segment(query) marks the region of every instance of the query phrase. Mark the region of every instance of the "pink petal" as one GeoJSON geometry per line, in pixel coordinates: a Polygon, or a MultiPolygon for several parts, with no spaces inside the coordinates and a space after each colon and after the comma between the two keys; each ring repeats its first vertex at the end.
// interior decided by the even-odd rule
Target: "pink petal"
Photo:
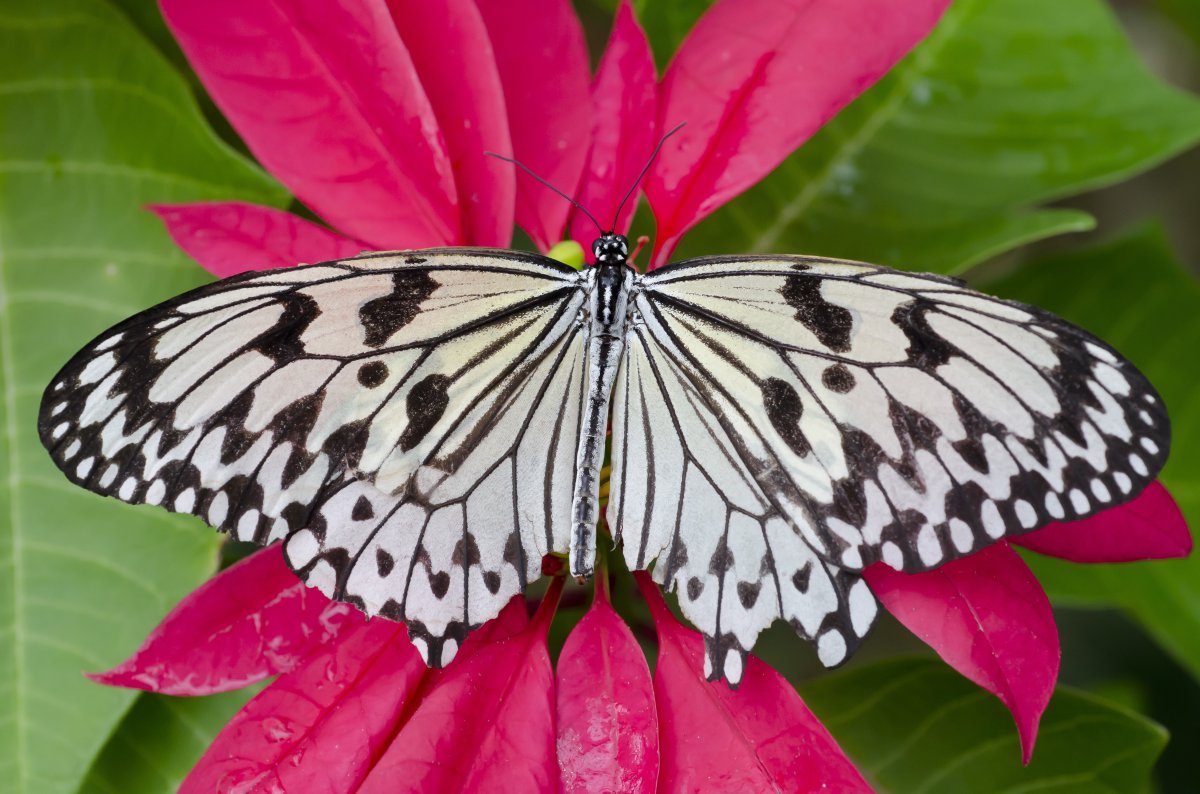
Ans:
{"type": "MultiPolygon", "coordinates": [[[[611,36],[591,90],[593,113],[592,144],[584,180],[577,199],[601,224],[622,234],[627,233],[637,205],[638,190],[631,195],[617,218],[617,207],[626,193],[638,187],[634,183],[657,142],[658,131],[655,125],[657,94],[657,74],[650,46],[628,0],[622,0],[617,11],[611,36]]],[[[578,210],[571,213],[571,236],[588,252],[597,234],[597,228],[578,210]]]]}
{"type": "Polygon", "coordinates": [[[933,648],[952,667],[999,698],[1012,713],[1020,735],[1025,763],[1029,761],[1036,738],[1039,721],[1053,692],[1059,668],[1060,650],[1058,635],[1051,608],[1043,589],[1023,561],[1005,542],[924,573],[905,575],[879,563],[868,568],[863,574],[880,601],[907,628],[933,648]]]}
{"type": "Polygon", "coordinates": [[[428,672],[426,666],[405,635],[403,625],[385,620],[374,620],[359,626],[259,694],[226,725],[181,786],[182,794],[234,791],[251,792],[295,791],[310,794],[338,794],[355,790],[402,718],[404,705],[428,672]]]}
{"type": "MultiPolygon", "coordinates": [[[[428,669],[406,637],[403,624],[379,619],[353,625],[294,672],[285,675],[255,698],[223,729],[182,786],[184,794],[218,791],[268,792],[293,791],[336,794],[357,789],[412,709],[409,701],[440,674],[428,669]]],[[[501,641],[522,630],[528,622],[522,599],[512,599],[500,616],[469,636],[458,656],[465,661],[491,643],[501,641]]]]}
{"type": "Polygon", "coordinates": [[[1165,487],[1156,480],[1135,499],[1079,521],[1051,524],[1040,530],[1015,538],[1014,543],[1039,553],[1083,563],[1110,563],[1186,557],[1192,551],[1192,537],[1181,511],[1165,487]]]}
{"type": "MultiPolygon", "coordinates": [[[[567,195],[573,195],[579,185],[589,146],[592,113],[588,96],[590,72],[583,32],[569,0],[476,0],[489,31],[505,95],[512,142],[512,156],[567,195]]],[[[561,239],[571,204],[523,173],[517,181],[516,220],[543,252],[561,239]]]]}
{"type": "Polygon", "coordinates": [[[612,792],[654,792],[659,771],[658,728],[652,683],[645,657],[633,634],[609,604],[597,585],[598,597],[590,610],[571,632],[557,661],[557,735],[558,759],[563,791],[571,793],[612,792]]]}
{"type": "Polygon", "coordinates": [[[932,29],[951,0],[720,0],[701,18],[682,45],[663,78],[659,119],[662,130],[684,121],[688,125],[664,146],[645,188],[659,225],[654,266],[664,263],[680,237],[697,222],[765,176],[850,101],[875,82],[932,29]]]}
{"type": "Polygon", "coordinates": [[[817,791],[870,792],[866,781],[785,679],[752,655],[741,683],[735,692],[722,682],[707,683],[703,671],[704,647],[702,636],[678,623],[668,610],[655,584],[644,571],[635,575],[652,612],[659,638],[659,653],[654,682],[659,715],[662,764],[659,782],[660,791],[756,792],[761,791],[813,792],[817,791]]]}
{"type": "Polygon", "coordinates": [[[340,633],[363,623],[362,613],[347,605],[330,601],[317,590],[306,587],[286,565],[279,546],[271,546],[222,571],[183,599],[160,623],[133,656],[109,672],[88,676],[99,683],[147,690],[173,695],[200,695],[240,688],[260,679],[292,671],[315,650],[331,642],[340,633]]]}
{"type": "Polygon", "coordinates": [[[213,202],[175,205],[153,205],[147,208],[160,216],[175,243],[213,275],[223,278],[248,271],[284,267],[356,256],[364,250],[364,245],[290,213],[272,208],[237,202],[213,202]]]}
{"type": "Polygon", "coordinates": [[[331,225],[378,248],[422,247],[451,244],[461,241],[451,165],[433,110],[383,0],[273,0],[255,3],[238,0],[161,0],[164,17],[207,90],[261,163],[331,225]]]}
{"type": "MultiPolygon", "coordinates": [[[[556,792],[558,780],[554,751],[554,679],[546,642],[546,632],[562,580],[557,578],[538,615],[525,629],[503,641],[478,646],[478,650],[458,659],[434,676],[414,712],[389,745],[358,791],[362,794],[390,794],[398,790],[430,792],[489,791],[556,792]]],[[[464,645],[465,652],[474,635],[464,645]]]]}
{"type": "Polygon", "coordinates": [[[396,26],[411,56],[444,135],[455,180],[463,244],[508,247],[511,241],[516,185],[513,165],[485,155],[487,151],[506,153],[512,151],[504,95],[487,30],[473,0],[445,0],[432,12],[426,0],[387,0],[396,26]]]}

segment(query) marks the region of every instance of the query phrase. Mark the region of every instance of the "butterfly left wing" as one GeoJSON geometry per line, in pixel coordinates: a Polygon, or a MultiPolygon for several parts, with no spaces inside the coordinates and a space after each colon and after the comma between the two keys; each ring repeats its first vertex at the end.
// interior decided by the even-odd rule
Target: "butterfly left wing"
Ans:
{"type": "Polygon", "coordinates": [[[467,629],[485,621],[539,572],[542,554],[565,549],[584,368],[582,335],[576,318],[585,296],[578,272],[535,254],[475,249],[442,249],[372,255],[310,266],[252,273],[210,284],[135,316],[102,334],[65,366],[46,390],[39,419],[40,434],[53,459],[73,482],[104,495],[193,514],[240,539],[264,544],[288,538],[288,559],[302,576],[331,596],[409,622],[436,663],[443,637],[461,640],[467,629]]]}
{"type": "MultiPolygon", "coordinates": [[[[683,447],[719,432],[742,476],[757,485],[768,504],[814,554],[829,565],[855,572],[879,560],[909,573],[928,569],[1004,538],[1059,520],[1078,519],[1135,496],[1153,479],[1168,454],[1169,428],[1163,403],[1145,378],[1108,346],[1080,329],[1035,308],[982,295],[951,279],[841,261],[779,256],[698,259],[672,265],[638,279],[631,349],[644,337],[660,351],[659,373],[672,369],[713,430],[696,435],[696,420],[684,422],[683,447]]],[[[679,526],[650,507],[640,519],[616,501],[609,519],[624,523],[627,555],[632,538],[657,537],[679,526]]],[[[733,557],[760,558],[758,535],[748,530],[727,540],[733,557]]],[[[668,378],[630,372],[643,395],[663,391],[668,378]]],[[[679,536],[685,548],[704,534],[697,514],[679,536]]],[[[656,483],[676,469],[650,461],[648,475],[656,483]]],[[[760,581],[765,588],[776,575],[764,559],[760,581]]],[[[656,488],[652,506],[672,500],[656,488]]],[[[684,614],[701,607],[681,597],[684,614]]],[[[713,624],[711,613],[694,622],[713,624]]],[[[774,568],[787,563],[775,553],[774,568]]]]}

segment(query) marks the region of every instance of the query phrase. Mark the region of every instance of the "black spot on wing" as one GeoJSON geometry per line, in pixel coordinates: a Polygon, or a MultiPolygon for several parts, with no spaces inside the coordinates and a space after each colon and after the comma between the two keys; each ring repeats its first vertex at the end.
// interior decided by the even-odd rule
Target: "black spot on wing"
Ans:
{"type": "Polygon", "coordinates": [[[443,375],[435,374],[426,377],[414,385],[408,394],[406,400],[407,424],[399,439],[399,445],[402,451],[409,451],[421,441],[441,418],[448,404],[448,387],[451,379],[443,375]]]}
{"type": "Polygon", "coordinates": [[[351,513],[351,518],[356,521],[362,521],[371,519],[375,515],[373,507],[369,499],[360,495],[353,507],[351,513]]]}
{"type": "Polygon", "coordinates": [[[359,310],[360,319],[365,329],[365,344],[370,347],[380,347],[400,329],[412,321],[420,311],[420,306],[439,285],[426,271],[411,271],[401,270],[393,273],[393,290],[390,294],[368,301],[359,310]]]}
{"type": "Polygon", "coordinates": [[[839,363],[828,367],[822,372],[822,382],[825,387],[837,393],[844,394],[852,390],[856,384],[856,378],[845,365],[839,363]]]}
{"type": "Polygon", "coordinates": [[[376,558],[378,574],[382,578],[387,577],[393,569],[395,564],[394,559],[388,552],[381,548],[376,548],[376,558]]]}
{"type": "Polygon", "coordinates": [[[358,382],[363,386],[369,388],[374,388],[384,383],[388,376],[389,372],[387,365],[381,361],[370,361],[361,365],[357,373],[358,382]]]}
{"type": "Polygon", "coordinates": [[[765,409],[772,426],[792,451],[801,456],[809,453],[810,447],[800,428],[799,422],[803,413],[803,403],[795,390],[788,382],[775,378],[768,378],[763,384],[762,389],[765,409]]]}
{"type": "Polygon", "coordinates": [[[829,302],[821,294],[822,278],[796,274],[787,277],[780,291],[787,303],[796,310],[795,319],[803,324],[823,345],[836,352],[845,352],[849,350],[853,319],[849,309],[829,302]]]}

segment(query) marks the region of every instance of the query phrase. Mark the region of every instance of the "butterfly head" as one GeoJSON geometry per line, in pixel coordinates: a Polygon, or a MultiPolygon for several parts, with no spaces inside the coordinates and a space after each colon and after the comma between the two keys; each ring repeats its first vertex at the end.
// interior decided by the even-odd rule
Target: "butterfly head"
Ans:
{"type": "Polygon", "coordinates": [[[597,264],[607,263],[614,264],[623,264],[629,257],[628,242],[627,237],[611,232],[605,232],[593,242],[593,253],[597,264]]]}

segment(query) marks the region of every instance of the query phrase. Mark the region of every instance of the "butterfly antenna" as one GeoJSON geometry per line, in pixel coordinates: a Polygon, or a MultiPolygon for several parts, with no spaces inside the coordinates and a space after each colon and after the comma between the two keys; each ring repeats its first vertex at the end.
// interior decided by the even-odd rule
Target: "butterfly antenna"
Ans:
{"type": "Polygon", "coordinates": [[[665,134],[660,140],[648,159],[646,163],[618,207],[611,227],[615,229],[622,210],[625,204],[632,196],[636,190],[642,179],[648,171],[665,142],[683,127],[686,125],[686,122],[681,122],[665,134]]]}
{"type": "Polygon", "coordinates": [[[582,212],[596,227],[602,236],[606,232],[591,214],[582,205],[559,189],[535,173],[531,169],[515,159],[494,153],[489,151],[483,154],[512,164],[520,168],[540,183],[565,199],[582,212]]]}

